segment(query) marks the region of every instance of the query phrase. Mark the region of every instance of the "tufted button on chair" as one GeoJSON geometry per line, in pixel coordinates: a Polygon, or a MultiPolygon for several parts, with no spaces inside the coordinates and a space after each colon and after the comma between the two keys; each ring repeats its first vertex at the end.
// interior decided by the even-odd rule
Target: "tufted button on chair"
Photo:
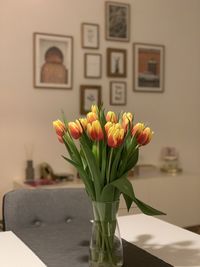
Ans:
{"type": "Polygon", "coordinates": [[[11,230],[31,248],[41,259],[49,267],[88,267],[87,257],[89,249],[89,241],[91,234],[91,217],[92,219],[91,205],[86,194],[84,189],[66,188],[61,189],[21,189],[9,192],[4,196],[3,203],[3,214],[4,230],[11,230]],[[87,246],[83,246],[82,244],[87,244],[87,246]]]}

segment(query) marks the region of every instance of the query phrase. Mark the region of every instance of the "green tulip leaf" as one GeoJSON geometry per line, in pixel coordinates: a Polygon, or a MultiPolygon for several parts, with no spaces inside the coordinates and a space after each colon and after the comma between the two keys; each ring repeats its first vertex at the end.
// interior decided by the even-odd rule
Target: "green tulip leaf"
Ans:
{"type": "Polygon", "coordinates": [[[161,211],[158,210],[146,204],[140,200],[136,198],[134,199],[133,200],[138,207],[144,214],[149,215],[167,215],[161,211]]]}
{"type": "Polygon", "coordinates": [[[80,166],[79,165],[79,164],[72,160],[64,156],[62,156],[65,160],[72,164],[78,171],[80,176],[84,183],[87,191],[92,200],[95,200],[95,191],[94,186],[90,178],[89,180],[88,177],[87,173],[85,173],[84,169],[80,166]]]}

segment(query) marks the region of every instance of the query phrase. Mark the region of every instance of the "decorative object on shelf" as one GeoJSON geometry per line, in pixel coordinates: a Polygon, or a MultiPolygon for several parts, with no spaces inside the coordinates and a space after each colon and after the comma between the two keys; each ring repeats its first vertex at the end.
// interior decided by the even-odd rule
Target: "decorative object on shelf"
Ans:
{"type": "Polygon", "coordinates": [[[134,85],[133,90],[139,92],[163,92],[164,90],[164,55],[165,47],[162,45],[150,44],[138,43],[134,43],[133,46],[133,64],[134,76],[133,74],[134,80],[134,85]]]}
{"type": "Polygon", "coordinates": [[[174,174],[181,172],[182,170],[179,165],[179,156],[177,151],[175,147],[164,147],[161,152],[161,158],[162,162],[161,171],[169,173],[174,174]]]}
{"type": "Polygon", "coordinates": [[[39,88],[48,88],[67,89],[72,88],[72,79],[73,57],[73,37],[69,36],[52,34],[40,33],[34,33],[34,87],[39,88]]]}
{"type": "Polygon", "coordinates": [[[91,105],[95,104],[100,105],[101,103],[101,86],[95,85],[81,85],[80,88],[80,114],[86,114],[89,112],[91,105]]]}
{"type": "Polygon", "coordinates": [[[27,160],[26,163],[27,163],[26,168],[26,172],[25,170],[26,174],[26,181],[33,181],[34,179],[34,174],[33,161],[31,160],[27,160]]]}
{"type": "Polygon", "coordinates": [[[44,162],[39,165],[40,179],[42,179],[53,180],[55,176],[54,173],[53,169],[52,168],[48,163],[44,162]]]}
{"type": "Polygon", "coordinates": [[[105,31],[106,35],[106,39],[110,41],[119,41],[128,42],[130,38],[130,6],[131,5],[122,3],[116,2],[107,1],[105,4],[105,14],[106,18],[105,19],[106,23],[106,27],[105,31]]]}
{"type": "Polygon", "coordinates": [[[123,78],[127,76],[127,52],[125,49],[107,48],[107,76],[110,77],[123,78]]]}
{"type": "Polygon", "coordinates": [[[117,200],[118,203],[121,193],[125,200],[128,211],[133,202],[139,207],[142,212],[149,215],[160,215],[164,213],[151,207],[140,200],[136,197],[131,183],[127,177],[129,172],[136,164],[138,160],[139,149],[143,146],[148,144],[152,137],[152,131],[142,123],[133,124],[133,115],[130,113],[121,113],[117,116],[114,112],[110,111],[106,113],[102,107],[99,108],[95,105],[93,105],[90,112],[85,117],[73,122],[68,123],[63,113],[63,121],[59,120],[52,122],[57,134],[59,141],[64,144],[68,152],[70,158],[63,156],[65,160],[73,165],[77,170],[85,186],[87,193],[93,204],[95,221],[90,246],[90,267],[119,267],[123,265],[121,240],[116,236],[117,219],[116,214],[118,209],[117,200]],[[79,140],[80,146],[76,146],[74,139],[79,140]]]}
{"type": "Polygon", "coordinates": [[[84,60],[85,64],[84,73],[85,78],[92,78],[94,79],[101,78],[102,74],[102,58],[101,54],[93,53],[85,53],[84,60]]]}
{"type": "Polygon", "coordinates": [[[126,83],[124,82],[119,82],[111,81],[110,84],[110,105],[126,105],[127,94],[126,89],[126,83]]]}
{"type": "Polygon", "coordinates": [[[82,45],[82,48],[97,49],[99,48],[99,26],[98,24],[90,23],[82,23],[81,26],[82,45]]]}
{"type": "Polygon", "coordinates": [[[51,182],[57,181],[55,182],[64,181],[70,181],[74,178],[72,174],[71,174],[66,173],[60,174],[54,172],[52,167],[48,163],[44,162],[39,165],[40,179],[38,182],[39,185],[39,183],[44,184],[48,184],[49,181],[53,181],[51,182]]]}

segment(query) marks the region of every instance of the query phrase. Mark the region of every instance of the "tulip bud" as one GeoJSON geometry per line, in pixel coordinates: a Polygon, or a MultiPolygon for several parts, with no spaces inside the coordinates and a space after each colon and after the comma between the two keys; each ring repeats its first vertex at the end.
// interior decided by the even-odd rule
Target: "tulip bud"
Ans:
{"type": "Polygon", "coordinates": [[[145,145],[149,143],[151,141],[153,133],[149,127],[144,127],[146,126],[142,123],[138,123],[133,127],[131,132],[132,136],[135,136],[139,145],[145,145]]]}
{"type": "Polygon", "coordinates": [[[79,137],[81,136],[83,131],[81,126],[78,120],[75,121],[77,122],[70,122],[69,121],[68,126],[71,136],[75,139],[81,138],[79,137]]]}
{"type": "Polygon", "coordinates": [[[145,127],[146,126],[142,123],[138,123],[136,124],[135,124],[131,131],[132,136],[137,136],[142,133],[145,127]]]}
{"type": "Polygon", "coordinates": [[[86,118],[80,118],[79,121],[84,130],[86,130],[87,126],[88,123],[86,118]]]}
{"type": "Polygon", "coordinates": [[[104,127],[107,134],[109,129],[113,124],[113,123],[109,121],[105,124],[105,126],[104,127]]]}
{"type": "Polygon", "coordinates": [[[94,141],[99,141],[103,139],[104,137],[103,131],[101,127],[100,122],[97,120],[93,121],[92,123],[88,123],[87,126],[87,131],[90,138],[94,141]]]}
{"type": "Polygon", "coordinates": [[[106,115],[106,121],[108,122],[117,123],[117,117],[115,113],[111,111],[108,111],[106,115]]]}
{"type": "Polygon", "coordinates": [[[153,133],[149,127],[146,127],[141,134],[138,135],[137,140],[139,144],[144,146],[145,145],[149,143],[151,141],[153,133]]]}
{"type": "Polygon", "coordinates": [[[58,136],[62,137],[64,134],[66,130],[65,126],[63,122],[59,120],[55,120],[57,121],[53,121],[53,126],[58,136]]]}
{"type": "Polygon", "coordinates": [[[113,124],[110,128],[108,126],[107,131],[107,140],[108,146],[112,147],[113,148],[119,147],[123,142],[124,138],[125,132],[121,125],[118,122],[117,124],[113,124]]]}
{"type": "Polygon", "coordinates": [[[98,114],[99,110],[97,106],[98,105],[92,105],[91,108],[91,112],[96,113],[94,114],[98,114]]]}
{"type": "Polygon", "coordinates": [[[87,121],[88,123],[92,123],[94,121],[98,119],[98,118],[97,114],[93,112],[89,112],[87,115],[87,121]]]}
{"type": "Polygon", "coordinates": [[[133,115],[129,112],[127,113],[123,113],[122,118],[122,127],[123,127],[126,132],[127,130],[129,123],[131,128],[133,120],[133,115]]]}

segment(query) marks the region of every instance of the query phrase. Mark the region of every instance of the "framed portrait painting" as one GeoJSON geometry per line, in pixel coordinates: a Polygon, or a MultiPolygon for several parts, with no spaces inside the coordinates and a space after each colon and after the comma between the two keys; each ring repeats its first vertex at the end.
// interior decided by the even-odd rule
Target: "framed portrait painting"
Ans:
{"type": "Polygon", "coordinates": [[[121,78],[126,77],[127,73],[127,53],[125,49],[107,48],[107,76],[110,77],[116,77],[118,78],[123,77],[121,78]]]}
{"type": "Polygon", "coordinates": [[[106,27],[105,31],[106,35],[106,39],[112,41],[119,41],[128,42],[130,38],[130,5],[128,4],[121,3],[117,2],[107,1],[105,4],[105,18],[106,24],[105,22],[106,27]]]}
{"type": "Polygon", "coordinates": [[[133,81],[134,86],[133,90],[137,92],[163,92],[164,90],[164,57],[165,47],[162,45],[148,44],[138,43],[134,43],[133,46],[133,52],[134,58],[133,56],[134,83],[133,81]]]}
{"type": "Polygon", "coordinates": [[[68,89],[72,88],[72,78],[73,56],[73,38],[70,36],[50,34],[40,33],[34,33],[34,88],[47,88],[68,89]]]}
{"type": "Polygon", "coordinates": [[[87,114],[90,110],[92,105],[95,104],[98,106],[100,106],[101,102],[101,86],[95,85],[81,85],[80,88],[80,114],[87,114]]]}
{"type": "Polygon", "coordinates": [[[82,44],[82,48],[94,49],[98,49],[99,47],[99,26],[98,24],[88,23],[82,23],[81,26],[82,44]]]}
{"type": "Polygon", "coordinates": [[[127,92],[126,91],[126,82],[111,81],[110,84],[110,105],[126,105],[127,92]]]}

